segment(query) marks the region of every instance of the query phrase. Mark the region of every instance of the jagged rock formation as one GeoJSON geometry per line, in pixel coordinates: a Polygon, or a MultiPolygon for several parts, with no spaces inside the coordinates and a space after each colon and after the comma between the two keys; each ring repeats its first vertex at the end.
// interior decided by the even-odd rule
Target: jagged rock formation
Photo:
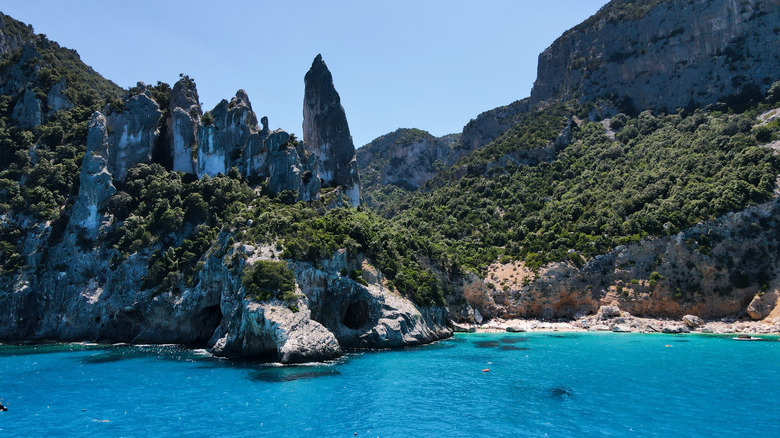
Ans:
{"type": "MultiPolygon", "coordinates": [[[[93,113],[86,130],[86,149],[81,168],[79,191],[72,205],[54,205],[64,212],[55,226],[51,221],[38,221],[27,213],[9,212],[3,204],[2,226],[24,227],[22,237],[12,243],[25,267],[6,272],[5,259],[0,267],[0,340],[40,339],[114,341],[144,343],[177,343],[203,345],[222,356],[258,356],[286,363],[329,359],[341,355],[346,347],[393,347],[434,341],[450,335],[443,308],[419,308],[392,289],[367,259],[346,257],[344,249],[319,263],[291,262],[297,279],[297,302],[259,301],[247,296],[242,283],[243,268],[259,260],[280,259],[274,241],[261,248],[234,242],[244,231],[223,229],[210,230],[209,225],[191,221],[164,235],[165,240],[123,251],[111,244],[112,233],[122,232],[129,223],[147,220],[138,216],[123,216],[111,207],[129,198],[132,184],[126,181],[129,169],[141,163],[156,164],[143,169],[164,172],[163,167],[200,177],[224,173],[246,177],[239,185],[251,197],[250,183],[257,197],[263,190],[255,185],[265,180],[271,192],[293,191],[292,200],[313,200],[319,197],[322,169],[328,173],[327,180],[354,201],[359,201],[359,181],[353,157],[343,164],[344,144],[341,137],[327,136],[347,129],[345,119],[330,127],[330,108],[312,124],[324,134],[324,146],[315,154],[285,131],[269,131],[267,117],[260,118],[260,127],[247,95],[241,89],[231,101],[223,101],[205,115],[201,111],[195,82],[185,76],[170,90],[165,84],[133,86],[121,99],[111,92],[102,97],[109,103],[93,113]],[[216,233],[191,261],[197,264],[187,281],[174,281],[164,288],[152,281],[152,259],[176,252],[193,234],[193,227],[216,233]],[[342,274],[360,269],[366,273],[360,281],[342,274]]],[[[58,58],[46,50],[60,50],[55,44],[38,37],[13,49],[0,71],[0,90],[15,109],[3,121],[18,128],[30,128],[51,122],[49,116],[77,105],[97,106],[93,101],[84,100],[83,90],[100,79],[88,75],[76,82],[47,61],[58,58]]],[[[58,145],[55,140],[50,146],[76,155],[79,145],[58,145]]],[[[179,206],[165,211],[180,219],[185,214],[179,206]]],[[[19,188],[20,182],[3,180],[3,187],[19,188]]],[[[35,144],[27,155],[38,161],[35,144]]],[[[75,52],[63,51],[59,55],[75,56],[75,52]]],[[[81,74],[89,68],[77,63],[81,74]]],[[[176,174],[162,173],[179,180],[176,174]]]]}
{"type": "Polygon", "coordinates": [[[360,181],[353,142],[350,133],[344,109],[341,105],[339,95],[334,86],[332,76],[321,56],[317,55],[304,79],[305,85],[303,116],[303,131],[305,147],[315,155],[318,161],[317,172],[323,186],[341,186],[352,205],[357,206],[360,202],[360,181]]]}
{"type": "Polygon", "coordinates": [[[202,114],[195,82],[187,76],[183,76],[174,86],[172,90],[169,104],[170,122],[172,166],[174,171],[179,171],[189,174],[195,174],[195,152],[196,138],[202,114]]]}
{"type": "Polygon", "coordinates": [[[626,98],[637,109],[665,109],[671,111],[691,104],[698,105],[710,103],[757,88],[767,90],[780,67],[780,40],[775,33],[780,19],[780,4],[772,0],[675,0],[644,2],[613,0],[592,17],[564,34],[539,56],[538,73],[531,95],[531,105],[536,107],[553,100],[579,99],[583,102],[601,97],[626,98]]]}
{"type": "MultiPolygon", "coordinates": [[[[185,75],[175,84],[171,93],[167,119],[163,122],[167,126],[168,136],[162,139],[170,156],[173,170],[199,176],[225,174],[234,167],[245,177],[267,179],[269,189],[275,193],[294,191],[298,200],[309,201],[318,198],[321,185],[319,156],[324,157],[330,165],[336,165],[340,160],[328,158],[326,151],[340,152],[340,148],[325,148],[319,154],[310,153],[283,130],[269,131],[267,117],[262,118],[260,127],[247,95],[243,90],[239,90],[230,102],[223,100],[210,112],[202,114],[194,81],[185,75]]],[[[140,82],[124,99],[119,108],[107,107],[102,115],[105,124],[95,123],[90,124],[89,138],[97,138],[105,134],[105,150],[91,152],[106,161],[110,185],[115,181],[124,181],[128,169],[138,164],[153,162],[155,148],[159,142],[162,113],[149,88],[140,82]]],[[[85,179],[80,189],[83,198],[73,223],[88,227],[89,234],[95,236],[97,218],[92,212],[106,199],[96,194],[106,194],[104,176],[85,179]]],[[[359,181],[355,165],[348,165],[351,177],[356,178],[357,184],[343,186],[350,202],[359,201],[359,181]]],[[[323,125],[324,133],[331,129],[323,125]]]]}
{"type": "Polygon", "coordinates": [[[461,155],[461,151],[457,148],[460,136],[455,134],[437,138],[425,131],[414,129],[406,129],[402,128],[378,138],[357,150],[356,156],[361,178],[361,183],[364,190],[369,191],[375,186],[380,185],[392,184],[407,189],[416,189],[426,182],[439,170],[454,163],[461,155]]]}
{"type": "Polygon", "coordinates": [[[197,172],[198,176],[224,174],[232,167],[237,167],[242,174],[248,175],[248,160],[252,153],[246,153],[258,147],[257,142],[259,141],[257,119],[245,90],[239,90],[229,103],[223,99],[209,114],[213,121],[198,128],[198,149],[197,172]]]}
{"type": "Polygon", "coordinates": [[[22,96],[15,105],[13,111],[12,116],[19,126],[26,129],[31,129],[40,125],[44,116],[43,114],[41,101],[37,98],[34,90],[29,86],[27,86],[22,96]]]}
{"type": "Polygon", "coordinates": [[[127,174],[128,169],[140,163],[151,163],[153,149],[159,133],[158,126],[162,112],[144,83],[139,83],[136,87],[139,93],[125,98],[122,110],[118,112],[109,112],[106,116],[106,124],[109,148],[108,155],[109,170],[114,180],[123,181],[127,174]]]}
{"type": "Polygon", "coordinates": [[[80,191],[71,216],[72,223],[84,229],[89,237],[95,238],[102,221],[99,212],[105,200],[116,193],[109,167],[108,138],[108,127],[106,119],[100,112],[93,113],[88,129],[87,148],[82,165],[80,179],[80,191]]]}

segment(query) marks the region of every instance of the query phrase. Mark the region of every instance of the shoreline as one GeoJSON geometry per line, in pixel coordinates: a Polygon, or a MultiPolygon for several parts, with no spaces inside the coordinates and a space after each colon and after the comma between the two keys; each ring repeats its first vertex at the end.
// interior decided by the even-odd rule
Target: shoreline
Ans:
{"type": "Polygon", "coordinates": [[[702,320],[696,317],[679,319],[643,318],[625,315],[608,317],[600,313],[568,321],[548,321],[536,319],[507,319],[495,318],[481,324],[453,323],[453,331],[457,333],[548,332],[606,332],[629,333],[661,333],[672,334],[695,333],[709,334],[780,335],[780,318],[775,318],[771,320],[753,321],[738,320],[733,318],[723,318],[715,320],[702,320]]]}

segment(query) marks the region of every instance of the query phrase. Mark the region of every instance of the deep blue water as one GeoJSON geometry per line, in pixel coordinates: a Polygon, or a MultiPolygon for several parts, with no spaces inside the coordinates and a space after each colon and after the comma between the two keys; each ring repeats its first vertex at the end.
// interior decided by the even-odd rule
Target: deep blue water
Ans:
{"type": "Polygon", "coordinates": [[[202,353],[171,347],[90,346],[71,344],[28,346],[0,346],[0,397],[10,410],[0,413],[0,436],[271,436],[275,437],[318,436],[474,437],[561,436],[780,436],[780,342],[739,342],[726,337],[597,333],[467,334],[430,346],[394,351],[354,353],[339,361],[325,365],[282,367],[213,359],[202,353]]]}

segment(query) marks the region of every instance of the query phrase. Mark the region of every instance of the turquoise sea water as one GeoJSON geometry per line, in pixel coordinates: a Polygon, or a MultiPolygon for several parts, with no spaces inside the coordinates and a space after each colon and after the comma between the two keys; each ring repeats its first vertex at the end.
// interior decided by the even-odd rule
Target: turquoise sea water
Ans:
{"type": "Polygon", "coordinates": [[[456,437],[579,436],[780,436],[780,407],[775,399],[780,392],[780,342],[739,342],[726,337],[590,333],[466,334],[430,346],[393,351],[353,353],[341,360],[324,365],[282,367],[214,359],[202,352],[170,347],[95,346],[71,344],[28,346],[0,346],[0,397],[10,410],[0,413],[0,437],[33,436],[309,436],[456,437]]]}

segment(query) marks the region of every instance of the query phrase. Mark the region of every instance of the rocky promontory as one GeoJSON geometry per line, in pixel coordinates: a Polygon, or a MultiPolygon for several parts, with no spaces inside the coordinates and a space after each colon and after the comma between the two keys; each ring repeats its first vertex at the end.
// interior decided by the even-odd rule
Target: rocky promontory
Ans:
{"type": "MultiPolygon", "coordinates": [[[[123,92],[82,64],[75,52],[60,47],[8,17],[2,15],[0,87],[8,112],[1,114],[4,140],[11,128],[14,150],[24,168],[4,157],[0,193],[0,287],[0,339],[5,341],[42,340],[150,343],[176,343],[209,347],[215,355],[251,357],[290,363],[332,359],[350,348],[387,348],[431,342],[449,336],[445,307],[417,305],[397,290],[354,243],[341,247],[295,256],[277,235],[253,234],[252,223],[259,205],[284,207],[314,215],[360,202],[360,182],[345,113],[324,60],[318,55],[305,79],[304,142],[283,130],[269,130],[267,117],[258,117],[243,89],[208,112],[201,109],[195,81],[183,74],[174,86],[139,84],[123,92]],[[290,271],[293,289],[285,298],[249,294],[244,276],[262,262],[290,271]],[[44,201],[30,208],[20,193],[43,193],[44,201]],[[27,176],[62,171],[42,183],[27,176]]],[[[276,223],[274,230],[285,230],[300,223],[276,223]]]]}

